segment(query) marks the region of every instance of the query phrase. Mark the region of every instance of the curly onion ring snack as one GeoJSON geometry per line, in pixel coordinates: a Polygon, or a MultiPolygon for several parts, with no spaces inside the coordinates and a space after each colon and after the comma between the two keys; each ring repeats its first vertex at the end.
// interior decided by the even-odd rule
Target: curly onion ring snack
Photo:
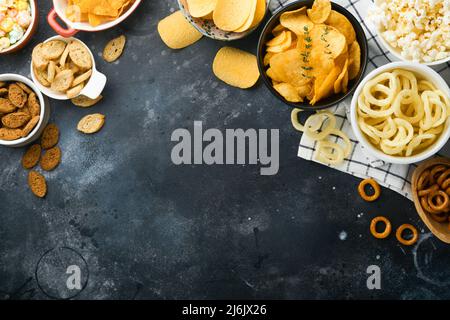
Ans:
{"type": "Polygon", "coordinates": [[[311,139],[317,142],[315,154],[315,160],[325,164],[339,165],[350,155],[352,148],[352,143],[346,134],[336,128],[336,118],[330,111],[320,111],[308,117],[303,126],[298,120],[298,114],[302,111],[299,109],[293,109],[291,113],[291,122],[295,130],[302,132],[311,139]],[[340,138],[338,141],[343,143],[343,145],[336,142],[336,138],[340,138]],[[333,141],[328,140],[333,137],[333,141]]]}
{"type": "Polygon", "coordinates": [[[381,189],[379,184],[373,179],[372,178],[368,178],[361,181],[358,187],[358,190],[359,194],[365,201],[372,202],[378,199],[381,193],[381,189]],[[374,192],[372,195],[368,195],[365,190],[365,186],[369,185],[373,188],[374,192]]]}
{"type": "Polygon", "coordinates": [[[400,157],[407,157],[421,153],[434,143],[444,130],[450,116],[450,99],[447,97],[430,82],[421,78],[413,72],[402,69],[394,69],[394,70],[382,73],[367,82],[357,100],[357,124],[370,143],[385,154],[400,157]]]}
{"type": "Polygon", "coordinates": [[[383,239],[389,236],[391,232],[392,228],[390,221],[386,218],[382,216],[379,216],[372,219],[370,226],[370,231],[373,236],[378,239],[383,239]],[[380,224],[380,222],[385,224],[385,228],[383,232],[377,232],[376,227],[379,222],[380,224]]]}
{"type": "Polygon", "coordinates": [[[396,233],[396,237],[399,242],[404,245],[409,246],[410,246],[416,243],[418,239],[418,233],[417,229],[413,226],[409,224],[403,224],[397,229],[396,233]],[[403,233],[405,230],[409,230],[411,231],[413,235],[411,239],[409,240],[405,240],[407,239],[403,238],[403,233]]]}

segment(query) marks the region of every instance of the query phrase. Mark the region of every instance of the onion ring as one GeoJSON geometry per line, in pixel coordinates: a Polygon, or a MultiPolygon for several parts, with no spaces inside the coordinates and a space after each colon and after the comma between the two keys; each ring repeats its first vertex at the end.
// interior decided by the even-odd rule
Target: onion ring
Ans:
{"type": "Polygon", "coordinates": [[[383,239],[387,237],[388,237],[391,232],[392,228],[390,221],[386,218],[382,216],[379,216],[372,219],[370,226],[370,231],[373,236],[378,239],[383,239]],[[380,232],[382,233],[376,231],[376,226],[378,222],[382,222],[385,224],[385,228],[383,232],[380,232]]]}
{"type": "Polygon", "coordinates": [[[413,226],[409,224],[403,224],[397,229],[396,233],[396,237],[398,241],[404,245],[408,246],[412,245],[416,243],[418,239],[418,233],[417,229],[413,226]],[[411,231],[413,235],[413,237],[409,240],[404,239],[402,236],[403,231],[407,229],[411,231]]]}
{"type": "Polygon", "coordinates": [[[379,184],[373,179],[372,178],[368,178],[361,181],[358,187],[358,192],[362,199],[368,202],[372,202],[378,199],[381,193],[381,189],[379,184]],[[369,185],[374,189],[374,193],[372,195],[368,195],[365,191],[365,186],[369,185]]]}

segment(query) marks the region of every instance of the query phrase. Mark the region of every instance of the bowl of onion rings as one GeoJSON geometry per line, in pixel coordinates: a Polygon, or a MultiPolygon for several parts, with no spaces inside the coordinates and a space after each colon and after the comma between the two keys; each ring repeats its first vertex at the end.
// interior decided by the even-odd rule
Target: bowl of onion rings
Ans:
{"type": "Polygon", "coordinates": [[[395,62],[383,66],[369,73],[358,86],[352,99],[350,111],[350,117],[352,128],[359,142],[373,156],[388,163],[407,164],[419,162],[433,156],[443,147],[450,137],[450,89],[441,76],[431,68],[417,63],[405,62],[395,62]]]}

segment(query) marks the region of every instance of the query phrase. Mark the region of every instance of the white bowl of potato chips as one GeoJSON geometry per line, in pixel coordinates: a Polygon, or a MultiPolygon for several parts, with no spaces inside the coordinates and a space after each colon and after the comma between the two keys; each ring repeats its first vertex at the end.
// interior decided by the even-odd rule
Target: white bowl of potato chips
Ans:
{"type": "Polygon", "coordinates": [[[55,36],[37,45],[33,50],[31,68],[31,76],[39,90],[47,96],[59,100],[67,100],[82,95],[95,100],[100,95],[104,88],[106,83],[106,76],[98,71],[97,71],[93,54],[87,46],[81,41],[75,38],[65,38],[61,36],[55,36]]]}
{"type": "Polygon", "coordinates": [[[47,20],[50,26],[60,35],[66,37],[74,36],[78,31],[95,32],[105,30],[114,27],[129,17],[137,8],[142,0],[106,0],[102,1],[94,0],[53,0],[53,8],[48,15],[47,20]],[[58,23],[57,16],[68,26],[65,28],[58,23]]]}
{"type": "Polygon", "coordinates": [[[407,164],[419,162],[436,154],[446,143],[450,136],[450,89],[440,75],[429,67],[417,63],[405,62],[394,62],[376,69],[367,75],[359,85],[356,90],[351,103],[350,116],[353,130],[358,140],[367,151],[377,158],[389,163],[407,164]]]}
{"type": "Polygon", "coordinates": [[[215,0],[177,0],[181,11],[189,22],[201,33],[205,36],[216,40],[229,41],[240,39],[248,35],[257,28],[264,18],[269,6],[270,0],[245,0],[241,1],[215,0]]]}

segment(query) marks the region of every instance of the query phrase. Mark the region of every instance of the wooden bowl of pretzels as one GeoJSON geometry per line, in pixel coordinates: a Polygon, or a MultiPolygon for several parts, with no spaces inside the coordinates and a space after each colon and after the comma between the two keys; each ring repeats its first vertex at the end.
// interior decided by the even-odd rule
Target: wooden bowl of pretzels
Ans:
{"type": "Polygon", "coordinates": [[[450,243],[450,159],[441,157],[428,160],[418,166],[413,173],[412,180],[412,190],[414,203],[419,215],[423,221],[435,236],[445,243],[450,243]]]}

